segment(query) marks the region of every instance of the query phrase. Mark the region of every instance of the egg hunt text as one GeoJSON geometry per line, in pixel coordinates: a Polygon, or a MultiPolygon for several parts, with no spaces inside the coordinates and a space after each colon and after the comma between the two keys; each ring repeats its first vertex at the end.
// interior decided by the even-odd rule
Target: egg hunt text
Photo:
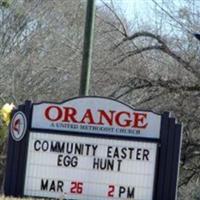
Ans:
{"type": "Polygon", "coordinates": [[[93,159],[92,166],[91,164],[90,169],[98,170],[115,171],[120,171],[122,166],[123,160],[127,159],[134,161],[149,161],[150,151],[146,148],[124,147],[119,147],[107,146],[104,150],[104,158],[98,157],[97,153],[98,149],[98,144],[92,144],[74,143],[59,141],[51,141],[43,140],[45,141],[37,140],[34,143],[34,150],[37,152],[43,152],[58,153],[57,158],[56,165],[62,167],[71,167],[75,168],[81,165],[79,162],[79,156],[87,156],[93,159]]]}

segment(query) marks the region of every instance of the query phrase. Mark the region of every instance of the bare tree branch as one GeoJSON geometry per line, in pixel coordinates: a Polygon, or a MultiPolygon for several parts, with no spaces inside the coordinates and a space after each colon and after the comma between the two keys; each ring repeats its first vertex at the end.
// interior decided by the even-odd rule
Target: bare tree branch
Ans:
{"type": "Polygon", "coordinates": [[[160,45],[156,45],[139,48],[137,50],[131,51],[126,53],[126,56],[121,59],[118,63],[118,64],[122,62],[127,58],[145,51],[152,50],[159,50],[176,60],[179,63],[188,71],[193,74],[196,78],[200,79],[200,72],[191,65],[190,66],[190,62],[188,62],[183,59],[175,53],[169,48],[164,40],[162,40],[160,36],[154,34],[149,32],[144,31],[142,32],[137,32],[130,36],[125,37],[121,42],[114,47],[115,50],[117,48],[125,42],[128,41],[133,40],[140,37],[148,37],[156,40],[160,45]]]}
{"type": "Polygon", "coordinates": [[[123,22],[122,21],[115,10],[109,6],[110,5],[106,3],[102,0],[102,3],[106,6],[104,7],[108,8],[109,11],[113,14],[120,24],[122,28],[123,31],[119,31],[126,37],[127,36],[127,32],[123,22]]]}

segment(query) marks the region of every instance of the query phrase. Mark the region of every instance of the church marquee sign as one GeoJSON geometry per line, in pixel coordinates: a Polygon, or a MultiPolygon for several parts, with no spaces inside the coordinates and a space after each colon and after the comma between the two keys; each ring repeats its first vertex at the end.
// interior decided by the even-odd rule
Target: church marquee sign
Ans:
{"type": "Polygon", "coordinates": [[[5,195],[19,197],[25,196],[30,197],[55,198],[86,200],[124,199],[147,200],[175,200],[181,137],[181,125],[176,123],[175,119],[169,117],[169,113],[165,113],[160,115],[150,111],[137,110],[121,102],[112,99],[100,97],[79,97],[59,103],[46,102],[35,104],[28,101],[23,105],[19,106],[14,112],[10,126],[5,186],[5,195]]]}

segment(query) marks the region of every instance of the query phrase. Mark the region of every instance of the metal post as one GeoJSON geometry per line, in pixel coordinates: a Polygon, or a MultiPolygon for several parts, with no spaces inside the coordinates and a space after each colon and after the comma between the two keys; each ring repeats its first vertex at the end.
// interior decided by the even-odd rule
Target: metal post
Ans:
{"type": "Polygon", "coordinates": [[[87,96],[89,92],[89,86],[91,67],[91,61],[93,42],[94,29],[95,15],[95,0],[88,0],[87,3],[86,20],[85,25],[84,42],[83,51],[82,66],[81,73],[80,88],[79,95],[83,96],[81,95],[87,96]]]}

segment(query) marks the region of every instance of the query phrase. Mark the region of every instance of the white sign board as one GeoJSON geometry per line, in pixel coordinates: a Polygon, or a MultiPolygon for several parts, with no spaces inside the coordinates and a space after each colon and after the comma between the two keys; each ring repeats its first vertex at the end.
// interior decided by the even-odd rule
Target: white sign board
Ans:
{"type": "Polygon", "coordinates": [[[95,134],[116,135],[120,135],[133,137],[150,138],[156,139],[160,138],[160,128],[161,116],[152,112],[142,111],[138,111],[122,103],[110,99],[94,97],[85,97],[83,98],[78,98],[70,100],[61,104],[49,103],[45,103],[37,104],[33,105],[32,124],[32,128],[41,129],[55,130],[62,131],[81,132],[85,132],[95,134]]]}
{"type": "Polygon", "coordinates": [[[52,134],[41,132],[30,132],[26,169],[24,195],[31,196],[55,198],[94,200],[117,199],[124,199],[149,200],[153,200],[153,193],[155,172],[157,148],[156,143],[109,139],[98,137],[86,137],[70,135],[52,134]]]}

